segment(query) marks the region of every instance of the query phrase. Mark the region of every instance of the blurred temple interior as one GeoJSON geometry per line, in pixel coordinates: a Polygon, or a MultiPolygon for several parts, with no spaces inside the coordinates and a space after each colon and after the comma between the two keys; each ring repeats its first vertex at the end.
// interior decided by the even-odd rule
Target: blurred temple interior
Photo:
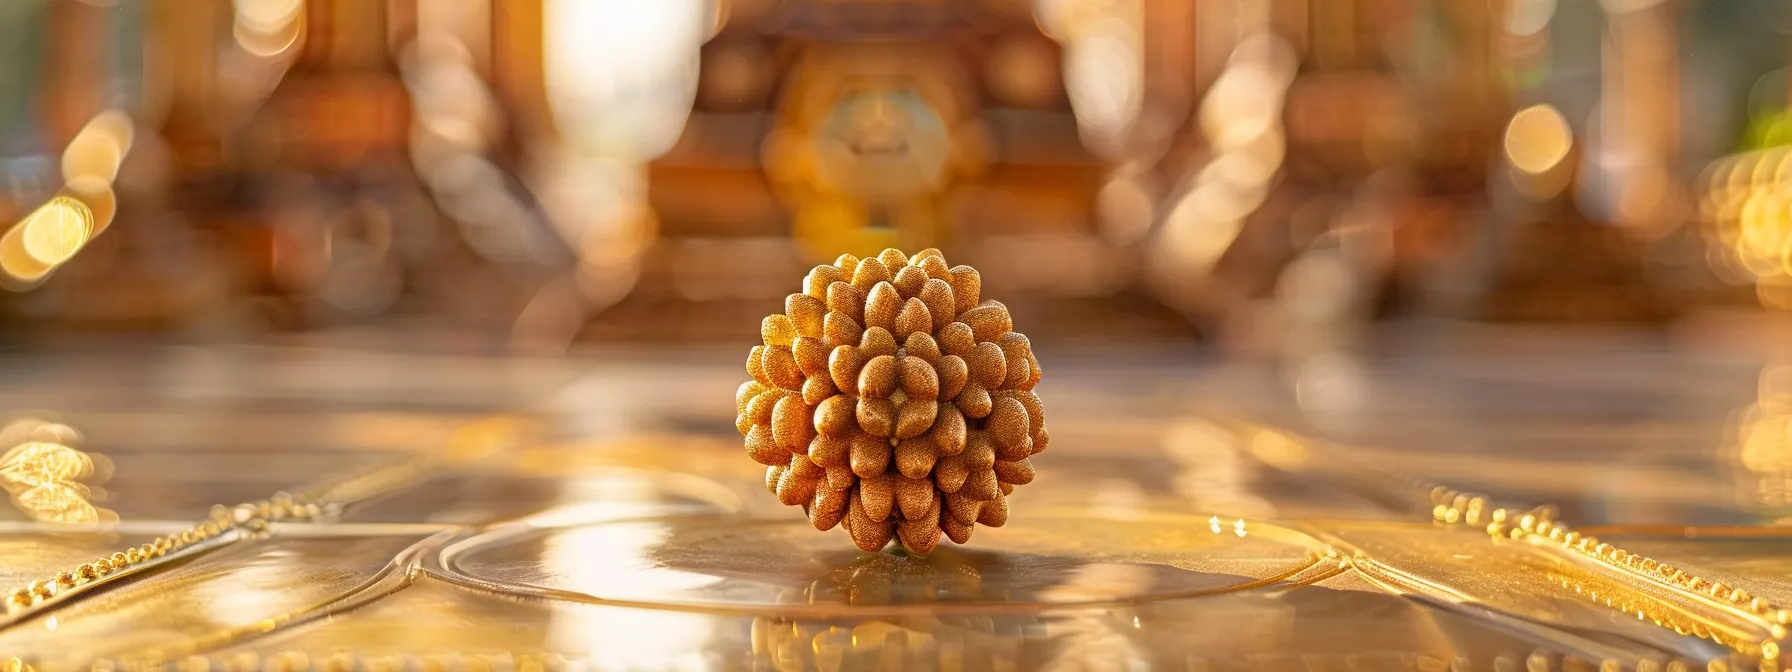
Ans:
{"type": "Polygon", "coordinates": [[[0,21],[9,45],[0,147],[5,153],[4,320],[9,335],[30,341],[48,334],[143,332],[230,339],[395,327],[557,352],[581,343],[742,339],[807,268],[846,252],[933,248],[979,268],[1038,339],[1266,343],[1396,319],[1659,325],[1689,316],[1792,308],[1792,220],[1783,214],[1789,8],[1774,0],[1199,0],[12,0],[0,21]]]}

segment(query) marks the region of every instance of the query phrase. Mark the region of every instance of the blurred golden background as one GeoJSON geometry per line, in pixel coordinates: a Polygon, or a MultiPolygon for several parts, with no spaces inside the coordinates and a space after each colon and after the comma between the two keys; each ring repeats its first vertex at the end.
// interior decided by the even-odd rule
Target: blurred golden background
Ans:
{"type": "Polygon", "coordinates": [[[1773,0],[10,0],[0,12],[0,99],[1,327],[22,343],[56,343],[71,333],[150,332],[216,340],[376,330],[556,352],[585,342],[743,340],[808,267],[846,253],[937,247],[978,269],[1036,339],[1201,341],[1250,348],[1354,338],[1363,324],[1418,319],[1657,325],[1700,315],[1792,310],[1791,3],[1773,0]]]}
{"type": "Polygon", "coordinates": [[[1120,669],[1595,669],[1757,669],[1782,669],[1792,634],[1792,258],[1792,0],[0,0],[0,526],[0,670],[115,669],[92,662],[198,660],[179,669],[362,669],[326,656],[511,655],[508,669],[874,669],[1120,669]],[[862,557],[779,503],[728,421],[745,353],[814,265],[894,247],[971,265],[1039,351],[1053,446],[1007,526],[926,562],[862,557]],[[591,668],[523,665],[535,655],[587,655],[591,668]]]}

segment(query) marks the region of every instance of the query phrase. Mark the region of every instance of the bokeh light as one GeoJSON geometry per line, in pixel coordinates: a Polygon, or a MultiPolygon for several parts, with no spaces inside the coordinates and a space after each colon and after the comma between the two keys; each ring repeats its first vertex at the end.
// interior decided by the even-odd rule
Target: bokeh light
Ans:
{"type": "Polygon", "coordinates": [[[1160,229],[1159,244],[1152,248],[1151,264],[1164,285],[1187,287],[1209,272],[1244,231],[1246,219],[1264,203],[1285,159],[1286,145],[1282,117],[1288,89],[1298,64],[1287,42],[1272,35],[1260,34],[1244,37],[1200,103],[1196,115],[1201,131],[1213,153],[1209,160],[1196,166],[1183,191],[1169,204],[1160,229]]]}
{"type": "Polygon", "coordinates": [[[560,132],[571,146],[587,151],[638,161],[655,158],[672,147],[688,118],[699,80],[699,50],[716,26],[715,10],[705,0],[667,0],[652,2],[633,0],[543,0],[544,60],[547,94],[560,132]]]}
{"type": "Polygon", "coordinates": [[[1062,46],[1062,82],[1085,144],[1095,151],[1110,155],[1119,151],[1145,105],[1146,83],[1144,8],[1141,0],[1034,0],[1034,19],[1042,31],[1062,46]]]}
{"type": "Polygon", "coordinates": [[[1572,132],[1565,118],[1552,106],[1539,104],[1524,108],[1514,115],[1508,125],[1504,140],[1504,148],[1507,160],[1515,168],[1525,173],[1536,175],[1545,173],[1557,167],[1568,156],[1573,144],[1572,132]]]}
{"type": "Polygon", "coordinates": [[[306,0],[233,0],[234,16],[232,32],[238,46],[249,54],[265,57],[280,55],[296,44],[303,32],[306,0]]]}
{"type": "Polygon", "coordinates": [[[19,224],[22,229],[21,244],[26,254],[44,265],[55,266],[69,260],[85,243],[95,227],[92,213],[83,203],[67,197],[58,197],[36,210],[19,224]]]}
{"type": "Polygon", "coordinates": [[[110,462],[103,457],[89,454],[68,445],[81,439],[80,433],[65,425],[34,418],[22,418],[8,423],[0,434],[0,490],[8,493],[14,506],[33,520],[59,524],[86,524],[117,521],[117,514],[92,503],[95,492],[92,486],[110,477],[110,462]]]}
{"type": "Polygon", "coordinates": [[[1699,211],[1711,249],[1709,264],[1721,278],[1754,285],[1757,301],[1766,309],[1792,310],[1792,149],[1780,147],[1742,153],[1715,161],[1703,171],[1699,200],[1699,211]]]}
{"type": "Polygon", "coordinates": [[[1547,28],[1557,9],[1557,0],[1513,0],[1507,9],[1505,28],[1511,35],[1523,37],[1535,35],[1547,28]]]}

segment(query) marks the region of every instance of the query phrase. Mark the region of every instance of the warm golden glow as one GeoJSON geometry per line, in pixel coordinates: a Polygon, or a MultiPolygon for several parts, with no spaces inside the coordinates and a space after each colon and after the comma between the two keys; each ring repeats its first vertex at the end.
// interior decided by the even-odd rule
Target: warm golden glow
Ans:
{"type": "Polygon", "coordinates": [[[117,202],[112,186],[108,182],[95,178],[80,178],[64,185],[63,194],[87,206],[93,219],[92,230],[88,237],[96,236],[108,226],[116,214],[117,202]]]}
{"type": "Polygon", "coordinates": [[[1097,22],[1100,30],[1090,30],[1065,45],[1063,71],[1064,85],[1080,128],[1098,146],[1116,139],[1131,128],[1143,107],[1145,70],[1143,37],[1138,26],[1117,17],[1097,22]]]}
{"type": "Polygon", "coordinates": [[[45,277],[53,268],[49,265],[41,262],[26,252],[23,242],[23,226],[13,226],[0,236],[0,272],[9,280],[16,282],[33,283],[45,277]]]}
{"type": "Polygon", "coordinates": [[[61,160],[61,168],[65,182],[88,177],[109,182],[114,178],[122,157],[116,145],[101,136],[84,132],[76,136],[64,150],[61,160]]]}
{"type": "Polygon", "coordinates": [[[234,0],[235,21],[246,28],[265,33],[277,32],[288,24],[298,19],[305,6],[304,0],[234,0]]]}
{"type": "Polygon", "coordinates": [[[124,157],[134,142],[134,124],[128,116],[116,110],[109,110],[96,116],[74,136],[64,150],[61,159],[61,170],[65,181],[84,179],[98,179],[109,183],[115,178],[124,157]]]}
{"type": "Polygon", "coordinates": [[[234,0],[235,17],[232,32],[237,44],[246,52],[260,56],[273,56],[284,52],[296,43],[302,31],[305,0],[234,0]]]}
{"type": "Polygon", "coordinates": [[[1190,180],[1192,186],[1173,203],[1161,226],[1162,243],[1154,248],[1159,268],[1176,270],[1171,274],[1200,275],[1209,272],[1243,232],[1246,219],[1261,206],[1285,159],[1286,143],[1281,120],[1297,61],[1288,45],[1272,35],[1262,34],[1242,39],[1229,62],[1201,101],[1197,121],[1214,154],[1190,180]]]}
{"type": "Polygon", "coordinates": [[[1142,174],[1121,173],[1111,177],[1099,190],[1096,199],[1096,210],[1102,231],[1109,241],[1118,245],[1129,245],[1140,241],[1149,233],[1157,204],[1157,196],[1142,174]]]}
{"type": "Polygon", "coordinates": [[[544,19],[542,43],[546,98],[565,142],[578,150],[633,161],[648,161],[668,151],[682,132],[696,94],[700,49],[716,23],[714,13],[702,0],[545,0],[541,5],[544,19]]]}
{"type": "Polygon", "coordinates": [[[84,203],[68,197],[58,197],[29,214],[18,226],[22,230],[20,241],[24,252],[39,263],[52,267],[67,261],[84,245],[94,230],[94,214],[84,203]]]}
{"type": "Polygon", "coordinates": [[[1743,504],[1773,507],[1783,506],[1792,500],[1792,366],[1774,366],[1765,368],[1759,376],[1757,401],[1741,410],[1732,425],[1733,439],[1732,450],[1739,468],[1737,494],[1743,504]]]}
{"type": "Polygon", "coordinates": [[[1042,31],[1062,45],[1062,82],[1085,143],[1098,152],[1112,152],[1134,124],[1143,108],[1146,84],[1145,46],[1142,3],[1137,0],[1035,0],[1034,17],[1042,31]]]}
{"type": "Polygon", "coordinates": [[[1714,270],[1734,282],[1754,282],[1759,303],[1765,307],[1778,310],[1792,309],[1792,150],[1783,147],[1741,154],[1716,161],[1705,171],[1701,187],[1700,209],[1711,245],[1708,257],[1714,270]]]}
{"type": "Polygon", "coordinates": [[[83,202],[67,196],[58,196],[31,213],[0,237],[0,270],[9,281],[31,283],[43,278],[58,265],[72,257],[96,231],[94,213],[83,202]]]}
{"type": "Polygon", "coordinates": [[[92,489],[81,481],[96,475],[96,459],[86,453],[50,439],[78,439],[79,434],[65,426],[33,419],[13,422],[0,432],[0,440],[11,443],[22,438],[35,439],[13,445],[0,459],[0,489],[7,492],[18,509],[36,521],[67,524],[84,524],[116,519],[116,514],[91,504],[92,489]]]}
{"type": "Polygon", "coordinates": [[[1304,467],[1309,459],[1307,446],[1281,433],[1269,430],[1262,430],[1252,437],[1248,446],[1252,455],[1265,463],[1278,468],[1290,471],[1304,467]]]}
{"type": "Polygon", "coordinates": [[[1242,231],[1244,222],[1242,218],[1213,217],[1204,212],[1201,203],[1209,200],[1202,195],[1211,192],[1212,188],[1194,191],[1183,198],[1168,215],[1164,224],[1162,241],[1165,248],[1173,252],[1178,267],[1198,272],[1206,272],[1215,264],[1242,231]]]}
{"type": "Polygon", "coordinates": [[[78,431],[66,425],[37,418],[26,417],[15,420],[0,428],[0,448],[7,448],[33,442],[68,444],[77,443],[83,438],[78,431]]]}
{"type": "Polygon", "coordinates": [[[1519,171],[1534,175],[1546,173],[1561,164],[1567,157],[1573,145],[1572,133],[1566,119],[1552,106],[1541,104],[1525,108],[1513,116],[1506,130],[1504,148],[1508,162],[1519,171]]]}
{"type": "Polygon", "coordinates": [[[108,226],[116,214],[117,203],[112,184],[134,142],[134,120],[118,110],[107,110],[93,117],[70,141],[61,155],[61,170],[65,184],[60,194],[35,210],[0,236],[0,279],[8,281],[7,286],[15,290],[30,286],[46,277],[59,265],[69,260],[94,236],[108,226]]]}
{"type": "Polygon", "coordinates": [[[87,454],[61,444],[42,442],[30,442],[15,446],[0,458],[0,478],[13,483],[29,486],[39,486],[61,481],[74,481],[85,477],[93,473],[93,462],[87,454]]]}
{"type": "Polygon", "coordinates": [[[113,109],[104,111],[95,116],[83,129],[82,134],[91,134],[102,139],[112,145],[120,155],[127,154],[133,145],[135,128],[133,120],[124,112],[113,109]]]}

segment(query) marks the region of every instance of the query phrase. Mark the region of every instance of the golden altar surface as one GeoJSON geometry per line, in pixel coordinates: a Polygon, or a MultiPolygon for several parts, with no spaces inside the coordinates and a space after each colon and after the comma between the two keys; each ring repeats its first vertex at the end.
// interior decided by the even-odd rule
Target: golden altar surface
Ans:
{"type": "Polygon", "coordinates": [[[0,509],[0,661],[8,670],[137,669],[224,670],[1017,669],[1608,670],[1776,669],[1792,606],[1786,527],[1789,442],[1786,370],[1734,350],[1672,339],[1590,337],[1544,342],[1498,337],[1398,348],[1399,354],[1326,355],[1298,365],[1229,362],[1169,349],[1042,350],[1056,365],[1044,384],[1055,437],[1008,523],[923,558],[858,552],[841,532],[820,533],[765,491],[762,469],[744,457],[727,402],[741,372],[732,352],[597,352],[568,359],[390,353],[302,347],[144,348],[12,358],[5,388],[8,505],[0,509]]]}

